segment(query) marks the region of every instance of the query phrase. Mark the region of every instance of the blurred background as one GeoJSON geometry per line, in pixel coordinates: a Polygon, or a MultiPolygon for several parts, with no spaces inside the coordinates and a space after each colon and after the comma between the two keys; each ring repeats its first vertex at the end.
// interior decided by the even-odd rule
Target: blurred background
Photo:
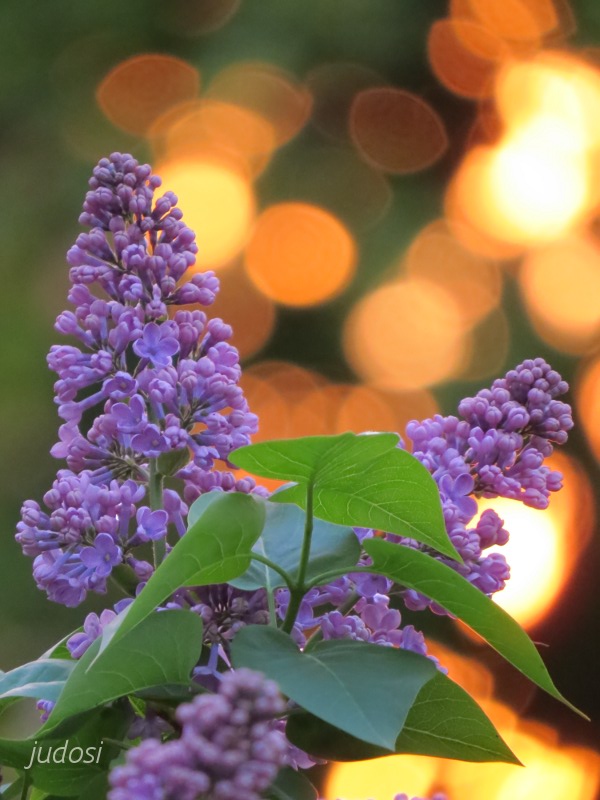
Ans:
{"type": "Polygon", "coordinates": [[[37,656],[107,599],[72,610],[48,604],[12,536],[22,501],[49,489],[57,466],[48,454],[59,426],[44,356],[57,337],[51,325],[66,304],[67,270],[64,255],[78,233],[77,220],[91,168],[101,156],[123,149],[150,163],[175,193],[200,246],[197,269],[216,269],[223,287],[212,313],[232,323],[245,368],[243,384],[252,408],[261,418],[260,438],[370,430],[402,430],[409,419],[454,412],[458,402],[525,358],[543,356],[569,380],[577,427],[554,463],[565,474],[565,487],[544,513],[506,501],[493,503],[513,536],[505,551],[514,575],[499,601],[530,631],[562,692],[594,719],[589,725],[531,687],[453,623],[427,615],[405,616],[439,643],[431,645],[455,679],[476,696],[529,769],[398,756],[376,763],[336,767],[326,778],[322,796],[389,800],[397,790],[419,795],[444,788],[457,800],[512,798],[594,800],[600,784],[599,588],[600,548],[596,524],[600,449],[600,9],[597,0],[175,0],[104,0],[99,2],[4,0],[0,3],[0,149],[2,272],[0,436],[3,476],[0,483],[3,542],[0,563],[0,667],[5,670],[37,656]]]}

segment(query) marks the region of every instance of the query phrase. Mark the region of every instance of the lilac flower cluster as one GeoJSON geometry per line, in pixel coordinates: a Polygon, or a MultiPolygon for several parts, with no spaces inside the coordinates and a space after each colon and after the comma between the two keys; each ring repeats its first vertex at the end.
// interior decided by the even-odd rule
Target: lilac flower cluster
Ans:
{"type": "MultiPolygon", "coordinates": [[[[542,358],[524,362],[472,398],[466,398],[459,405],[460,417],[435,415],[431,420],[409,422],[407,433],[413,444],[413,453],[430,471],[438,485],[448,534],[463,559],[463,564],[438,556],[440,560],[452,566],[484,593],[490,595],[502,589],[511,574],[503,554],[497,552],[485,553],[490,547],[506,544],[509,535],[500,516],[492,509],[486,509],[476,521],[478,497],[503,497],[519,500],[536,508],[546,508],[550,493],[560,489],[562,476],[543,464],[552,453],[554,444],[563,444],[573,424],[570,406],[559,399],[568,389],[566,382],[542,358]]],[[[422,634],[411,626],[401,627],[401,612],[389,608],[390,594],[398,587],[382,576],[351,573],[325,586],[312,589],[304,598],[292,634],[299,645],[304,646],[306,634],[318,627],[324,638],[350,638],[408,649],[427,656],[426,644],[422,634]]],[[[446,612],[417,591],[402,591],[405,604],[414,611],[429,607],[437,613],[446,612]]],[[[276,598],[280,617],[284,618],[289,600],[289,591],[281,589],[276,598]]],[[[388,534],[387,539],[421,549],[427,549],[415,541],[388,534]]],[[[375,535],[372,530],[356,529],[360,541],[375,535]]],[[[360,564],[368,566],[369,560],[363,557],[360,564]]]]}
{"type": "MultiPolygon", "coordinates": [[[[506,544],[508,535],[498,514],[488,508],[473,525],[477,510],[477,497],[503,497],[521,501],[529,506],[540,509],[547,508],[550,493],[561,489],[562,475],[544,465],[545,459],[552,454],[554,445],[565,443],[573,422],[570,406],[559,399],[568,389],[567,383],[541,358],[525,361],[473,397],[463,399],[459,405],[459,417],[438,415],[422,422],[409,422],[407,433],[413,444],[413,453],[429,470],[438,484],[448,534],[465,563],[448,562],[483,592],[489,595],[503,588],[509,576],[509,568],[503,555],[496,552],[487,555],[483,552],[492,546],[506,544]]],[[[409,607],[419,609],[429,605],[427,599],[409,590],[404,598],[409,607]]]]}
{"type": "Polygon", "coordinates": [[[230,473],[211,474],[216,459],[226,462],[231,450],[248,443],[258,424],[239,387],[240,369],[237,350],[228,343],[232,329],[218,319],[208,320],[203,310],[186,310],[180,305],[209,305],[215,298],[219,282],[212,272],[189,274],[197,251],[194,234],[184,223],[173,192],[154,197],[161,180],[130,156],[116,153],[100,161],[93,173],[79,222],[90,229],[80,235],[66,257],[71,266],[69,299],[76,308],[58,315],[56,330],[77,340],[77,345],[52,346],[47,360],[58,376],[55,388],[59,414],[64,421],[52,455],[67,462],[68,470],[61,470],[51,490],[44,496],[45,510],[32,500],[24,504],[16,538],[27,555],[34,557],[34,574],[37,584],[53,600],[72,607],[82,602],[88,591],[105,592],[108,577],[120,563],[130,567],[138,581],[146,581],[154,567],[134,556],[137,546],[165,539],[169,524],[182,536],[188,507],[178,494],[161,488],[162,475],[176,474],[183,482],[183,495],[190,502],[209,487],[253,491],[254,483],[248,479],[238,484],[230,473]],[[88,411],[96,416],[86,430],[85,420],[88,411]]]}
{"type": "MultiPolygon", "coordinates": [[[[390,608],[390,595],[394,588],[393,582],[383,576],[358,573],[351,573],[324,586],[311,589],[303,599],[291,635],[300,647],[304,647],[308,635],[316,632],[325,639],[355,639],[383,646],[399,647],[429,657],[440,669],[445,670],[434,656],[429,655],[423,634],[411,625],[402,626],[401,612],[395,608],[390,608]]],[[[289,601],[289,590],[280,588],[275,596],[278,615],[281,619],[285,618],[289,601]]],[[[358,531],[360,540],[373,535],[373,531],[358,531]]],[[[363,557],[362,561],[366,563],[367,559],[363,557]]]]}
{"type": "Polygon", "coordinates": [[[195,800],[200,797],[210,800],[258,800],[274,780],[279,770],[285,763],[287,748],[285,737],[273,723],[286,709],[275,683],[267,680],[260,674],[244,668],[223,674],[217,693],[197,696],[193,701],[178,707],[176,717],[181,727],[181,737],[164,743],[150,738],[128,752],[125,764],[114,769],[110,776],[111,789],[107,800],[195,800]]]}

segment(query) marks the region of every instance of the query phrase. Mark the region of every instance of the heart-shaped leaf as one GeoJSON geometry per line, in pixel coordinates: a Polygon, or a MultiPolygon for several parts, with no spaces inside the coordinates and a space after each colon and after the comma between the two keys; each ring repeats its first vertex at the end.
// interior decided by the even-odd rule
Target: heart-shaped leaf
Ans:
{"type": "Polygon", "coordinates": [[[40,659],[40,660],[26,664],[0,676],[0,701],[9,698],[29,697],[56,701],[67,679],[75,667],[76,662],[57,659],[40,659]]]}
{"type": "Polygon", "coordinates": [[[198,661],[202,645],[202,622],[197,615],[189,611],[170,610],[155,613],[151,615],[124,637],[98,655],[100,639],[96,640],[76,664],[48,720],[37,734],[46,736],[65,720],[127,695],[162,684],[181,684],[187,682],[192,669],[198,661]]]}
{"type": "MultiPolygon", "coordinates": [[[[469,694],[439,671],[434,678],[423,686],[409,712],[404,725],[396,741],[393,753],[407,753],[474,762],[491,762],[520,763],[483,711],[469,694]]],[[[290,717],[286,729],[286,735],[291,742],[311,754],[328,760],[343,761],[364,760],[389,755],[389,750],[372,746],[335,728],[310,714],[300,714],[290,717]]]]}
{"type": "MultiPolygon", "coordinates": [[[[253,552],[265,556],[285,570],[293,579],[297,579],[297,575],[304,534],[305,514],[298,506],[289,504],[275,504],[267,502],[265,524],[261,535],[253,548],[253,552]]],[[[309,563],[305,579],[309,581],[330,569],[348,567],[349,570],[357,564],[361,550],[358,540],[352,529],[336,525],[315,519],[313,528],[309,563]]],[[[255,590],[263,587],[272,589],[286,585],[281,575],[260,562],[253,561],[250,567],[244,574],[229,582],[235,587],[246,590],[255,590]]]]}
{"type": "Polygon", "coordinates": [[[338,436],[323,436],[256,443],[236,450],[230,457],[233,463],[253,474],[293,481],[299,485],[284,488],[270,498],[276,502],[294,503],[305,509],[307,502],[307,486],[312,486],[314,516],[335,524],[378,529],[417,540],[456,560],[461,560],[446,532],[437,485],[425,467],[415,457],[397,447],[399,439],[396,434],[359,435],[346,433],[338,436]]]}
{"type": "Polygon", "coordinates": [[[565,699],[555,686],[533,642],[516,621],[488,597],[450,567],[431,557],[416,550],[380,539],[372,539],[364,542],[364,548],[373,560],[373,571],[386,576],[399,584],[422,593],[436,602],[468,625],[481,636],[508,661],[537,685],[581,715],[585,716],[565,699]]]}
{"type": "Polygon", "coordinates": [[[284,767],[278,774],[276,779],[267,791],[267,800],[317,800],[317,792],[315,788],[305,775],[301,772],[289,767],[284,767]]]}
{"type": "Polygon", "coordinates": [[[77,730],[70,733],[68,737],[41,739],[39,735],[26,740],[12,740],[0,739],[0,763],[18,770],[25,770],[38,790],[62,797],[78,796],[98,775],[106,772],[116,751],[104,739],[120,739],[124,736],[130,721],[120,708],[104,708],[87,717],[77,730]],[[68,755],[80,747],[84,754],[77,752],[78,763],[71,762],[68,755]]]}
{"type": "Polygon", "coordinates": [[[436,674],[436,668],[431,660],[411,652],[352,640],[321,641],[307,653],[301,653],[289,637],[277,629],[265,626],[247,626],[237,633],[232,645],[232,656],[235,667],[244,666],[261,672],[277,682],[282,692],[311,713],[358,738],[391,750],[419,691],[436,674]]]}
{"type": "Polygon", "coordinates": [[[124,636],[153,612],[155,608],[182,586],[198,586],[226,582],[244,573],[250,565],[250,553],[263,528],[265,516],[264,501],[242,493],[215,493],[203,505],[201,514],[164,560],[132,604],[105,628],[99,654],[124,636]]]}

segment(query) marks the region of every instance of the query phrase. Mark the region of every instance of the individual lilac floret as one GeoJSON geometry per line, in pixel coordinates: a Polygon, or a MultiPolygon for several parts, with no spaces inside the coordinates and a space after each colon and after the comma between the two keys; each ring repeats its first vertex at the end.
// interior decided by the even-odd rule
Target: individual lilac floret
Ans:
{"type": "Polygon", "coordinates": [[[40,721],[42,724],[46,722],[55,706],[55,701],[41,699],[36,702],[36,707],[40,714],[40,721]]]}
{"type": "Polygon", "coordinates": [[[446,672],[435,657],[428,654],[424,636],[411,625],[401,626],[402,619],[400,611],[389,607],[389,597],[384,594],[377,594],[371,598],[362,597],[356,604],[354,608],[355,613],[344,616],[340,611],[335,610],[324,614],[320,621],[324,639],[355,639],[383,646],[402,648],[430,658],[442,671],[446,672]]]}
{"type": "Polygon", "coordinates": [[[100,616],[93,612],[86,616],[83,627],[83,631],[73,634],[67,641],[67,646],[72,658],[79,659],[87,650],[96,639],[100,637],[105,627],[113,621],[117,616],[116,612],[110,609],[106,609],[101,612],[100,616]]]}
{"type": "Polygon", "coordinates": [[[287,743],[284,735],[276,726],[276,720],[286,709],[275,683],[250,670],[241,669],[225,673],[216,694],[206,693],[177,708],[176,717],[182,729],[180,739],[163,743],[150,739],[127,752],[125,764],[111,771],[108,800],[197,800],[200,796],[211,800],[259,800],[274,780],[280,768],[286,763],[287,743]]]}
{"type": "Polygon", "coordinates": [[[243,627],[249,624],[267,624],[269,619],[266,591],[261,589],[253,592],[240,590],[226,584],[217,585],[195,588],[190,595],[190,600],[197,600],[190,608],[201,616],[204,624],[204,639],[207,644],[221,644],[230,642],[238,631],[243,627]]]}

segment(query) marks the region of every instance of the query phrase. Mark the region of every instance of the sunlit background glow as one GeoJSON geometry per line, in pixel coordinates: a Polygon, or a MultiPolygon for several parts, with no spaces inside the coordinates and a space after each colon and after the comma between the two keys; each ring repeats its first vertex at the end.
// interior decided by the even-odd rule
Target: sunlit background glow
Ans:
{"type": "Polygon", "coordinates": [[[356,248],[352,237],[340,221],[324,209],[306,204],[287,203],[273,206],[265,210],[257,222],[253,235],[246,252],[246,265],[249,276],[256,286],[275,301],[292,306],[310,306],[329,300],[344,289],[351,278],[355,267],[356,257],[356,248]]]}
{"type": "MultiPolygon", "coordinates": [[[[242,387],[261,424],[256,439],[382,430],[404,432],[407,421],[455,412],[457,402],[526,357],[544,356],[569,378],[577,426],[565,453],[554,456],[551,465],[564,473],[564,488],[542,513],[510,500],[480,499],[480,509],[496,508],[512,536],[503,550],[512,568],[511,582],[495,599],[537,638],[564,652],[563,684],[580,669],[583,622],[565,622],[574,596],[593,614],[598,547],[595,531],[600,440],[600,21],[594,0],[582,0],[574,11],[568,0],[448,0],[444,8],[420,0],[281,3],[277,0],[174,0],[160,4],[106,0],[97,11],[72,9],[57,27],[46,62],[35,60],[44,42],[27,38],[31,20],[14,39],[32,67],[3,77],[7,106],[4,133],[14,153],[2,162],[3,188],[12,203],[4,216],[5,269],[16,271],[3,285],[7,347],[18,346],[16,311],[26,294],[44,325],[63,307],[66,281],[62,254],[72,234],[69,215],[79,202],[65,176],[77,176],[77,190],[97,157],[120,148],[151,164],[178,198],[186,222],[198,235],[197,271],[216,270],[222,290],[207,314],[230,323],[243,366],[242,387]],[[39,183],[42,174],[65,196],[63,230],[39,183]],[[47,75],[44,91],[27,101],[27,86],[47,75]],[[31,237],[31,218],[41,228],[31,237]]],[[[431,648],[465,689],[473,692],[528,768],[460,764],[408,756],[333,768],[323,797],[389,800],[400,790],[419,796],[448,790],[451,800],[596,800],[599,756],[568,743],[564,732],[538,725],[497,698],[492,673],[436,643],[431,648]]],[[[39,385],[22,366],[50,344],[31,330],[7,361],[16,400],[6,396],[4,442],[11,452],[24,452],[5,487],[7,514],[18,514],[18,486],[44,470],[21,448],[35,417],[52,426],[39,385]]],[[[7,620],[3,643],[10,657],[33,646],[24,626],[7,620]]],[[[458,646],[480,653],[477,643],[446,620],[458,646]]],[[[597,747],[588,729],[572,727],[578,741],[597,747]]]]}
{"type": "Polygon", "coordinates": [[[227,161],[208,159],[179,159],[160,164],[160,173],[164,188],[175,192],[181,205],[185,205],[187,223],[195,230],[199,244],[199,250],[196,263],[200,269],[214,269],[228,265],[241,251],[249,237],[255,206],[252,188],[245,176],[227,161]]]}
{"type": "MultiPolygon", "coordinates": [[[[223,286],[210,315],[229,321],[245,367],[242,384],[250,405],[262,421],[256,440],[366,430],[404,430],[408,421],[442,411],[437,394],[453,382],[483,381],[502,372],[518,343],[511,297],[519,296],[527,322],[538,341],[572,358],[581,358],[575,398],[589,446],[600,459],[600,358],[594,355],[600,343],[600,246],[594,220],[600,201],[600,74],[592,60],[562,46],[574,29],[574,19],[565,0],[450,0],[447,17],[432,20],[425,45],[430,68],[445,91],[478,104],[472,126],[461,143],[432,98],[391,81],[376,67],[348,59],[315,64],[303,78],[269,60],[237,60],[205,75],[184,60],[148,53],[117,63],[102,79],[95,94],[102,113],[121,130],[147,139],[167,189],[175,191],[199,242],[198,269],[218,269],[223,286]],[[373,271],[369,247],[396,212],[397,180],[447,163],[449,150],[455,165],[446,182],[444,217],[414,225],[411,237],[387,252],[373,271]],[[335,308],[323,333],[325,348],[337,347],[345,362],[300,363],[277,345],[294,316],[321,308],[335,308]],[[321,140],[312,148],[297,147],[285,175],[277,167],[287,146],[309,130],[321,140]]],[[[586,748],[563,745],[555,730],[523,719],[495,697],[492,673],[435,642],[431,648],[462,686],[475,695],[528,769],[502,765],[469,765],[407,755],[332,767],[325,788],[326,798],[389,800],[399,789],[420,797],[440,789],[471,800],[593,799],[599,780],[599,756],[586,748]]],[[[565,487],[544,512],[504,499],[480,499],[478,509],[496,508],[512,537],[502,549],[511,565],[511,582],[495,599],[525,627],[536,632],[553,613],[587,549],[595,523],[594,491],[580,463],[569,454],[554,456],[552,467],[563,471],[565,487]]],[[[221,29],[240,12],[241,1],[200,4],[193,12],[181,1],[181,36],[195,36],[221,29]]]]}
{"type": "Polygon", "coordinates": [[[552,727],[519,717],[509,706],[495,698],[494,677],[484,666],[457,654],[433,640],[429,649],[449,671],[449,676],[472,695],[490,718],[511,749],[518,754],[525,768],[506,764],[468,763],[418,756],[402,755],[361,762],[335,764],[329,773],[326,788],[326,798],[388,800],[400,783],[410,793],[419,792],[421,796],[428,796],[437,791],[446,792],[449,797],[465,797],[471,800],[530,800],[534,798],[549,800],[564,800],[565,796],[579,800],[593,800],[600,786],[600,755],[590,748],[570,745],[560,740],[559,735],[552,727]]]}

